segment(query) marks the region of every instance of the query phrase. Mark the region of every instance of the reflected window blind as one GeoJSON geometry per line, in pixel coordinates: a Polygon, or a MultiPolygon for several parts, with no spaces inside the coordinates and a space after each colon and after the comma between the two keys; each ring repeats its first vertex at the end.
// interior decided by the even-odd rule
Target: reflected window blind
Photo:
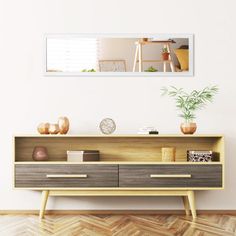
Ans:
{"type": "Polygon", "coordinates": [[[80,72],[84,70],[90,70],[92,69],[97,70],[97,66],[99,54],[99,40],[96,38],[47,38],[47,72],[80,72]]]}

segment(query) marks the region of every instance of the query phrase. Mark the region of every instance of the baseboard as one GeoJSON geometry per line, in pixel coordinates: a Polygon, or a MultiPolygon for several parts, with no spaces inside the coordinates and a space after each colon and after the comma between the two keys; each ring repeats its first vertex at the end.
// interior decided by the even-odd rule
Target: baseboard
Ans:
{"type": "MultiPolygon", "coordinates": [[[[112,215],[119,215],[136,214],[143,215],[147,214],[148,215],[161,214],[165,215],[166,214],[183,215],[185,214],[184,210],[48,210],[47,209],[46,214],[51,215],[67,215],[96,214],[103,215],[101,214],[112,215]]],[[[0,210],[0,215],[11,214],[16,215],[38,215],[40,211],[36,210],[0,210]]],[[[200,214],[221,214],[236,215],[236,210],[198,210],[197,213],[200,214]]]]}

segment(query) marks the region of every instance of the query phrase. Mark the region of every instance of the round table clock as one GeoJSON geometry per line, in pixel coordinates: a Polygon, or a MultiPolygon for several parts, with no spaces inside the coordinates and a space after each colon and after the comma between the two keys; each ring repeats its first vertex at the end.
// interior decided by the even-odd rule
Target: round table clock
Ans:
{"type": "Polygon", "coordinates": [[[113,120],[110,118],[106,118],[104,119],[100,122],[100,126],[99,126],[102,133],[108,135],[108,134],[112,134],[115,130],[116,129],[116,125],[114,121],[115,120],[113,120]]]}

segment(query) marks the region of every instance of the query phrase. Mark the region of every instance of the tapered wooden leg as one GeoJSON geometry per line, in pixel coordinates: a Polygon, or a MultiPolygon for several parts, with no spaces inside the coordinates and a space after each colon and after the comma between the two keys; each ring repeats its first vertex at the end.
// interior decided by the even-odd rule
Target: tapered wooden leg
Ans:
{"type": "Polygon", "coordinates": [[[171,72],[175,72],[175,67],[173,61],[172,54],[172,50],[170,45],[169,42],[166,46],[169,53],[170,53],[169,56],[171,71],[171,72]]]}
{"type": "Polygon", "coordinates": [[[195,219],[197,217],[196,212],[195,202],[194,191],[188,191],[188,198],[191,211],[193,219],[195,219]]]}
{"type": "Polygon", "coordinates": [[[136,49],[135,54],[133,68],[133,72],[135,72],[137,60],[139,47],[140,46],[136,45],[136,49]]]}
{"type": "Polygon", "coordinates": [[[139,72],[142,72],[143,70],[142,54],[142,45],[141,44],[137,45],[139,46],[138,53],[139,51],[139,72]]]}
{"type": "Polygon", "coordinates": [[[49,194],[49,190],[44,190],[42,193],[42,198],[41,203],[40,214],[39,216],[41,220],[42,218],[43,220],[44,216],[45,211],[48,198],[49,194]]]}
{"type": "Polygon", "coordinates": [[[170,62],[171,72],[175,72],[175,67],[173,61],[170,62]]]}
{"type": "Polygon", "coordinates": [[[190,215],[189,202],[188,197],[186,196],[182,196],[182,198],[185,210],[186,216],[189,216],[190,215]]]}
{"type": "Polygon", "coordinates": [[[163,63],[163,72],[166,72],[167,70],[167,65],[165,61],[163,63]]]}

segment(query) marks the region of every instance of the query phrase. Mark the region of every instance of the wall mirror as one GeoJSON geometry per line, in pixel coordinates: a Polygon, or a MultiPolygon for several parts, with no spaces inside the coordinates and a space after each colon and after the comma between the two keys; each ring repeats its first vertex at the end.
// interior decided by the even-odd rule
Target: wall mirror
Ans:
{"type": "Polygon", "coordinates": [[[193,76],[193,34],[143,34],[114,35],[75,34],[48,34],[45,38],[45,49],[46,53],[45,64],[45,75],[50,76],[193,76]]]}

